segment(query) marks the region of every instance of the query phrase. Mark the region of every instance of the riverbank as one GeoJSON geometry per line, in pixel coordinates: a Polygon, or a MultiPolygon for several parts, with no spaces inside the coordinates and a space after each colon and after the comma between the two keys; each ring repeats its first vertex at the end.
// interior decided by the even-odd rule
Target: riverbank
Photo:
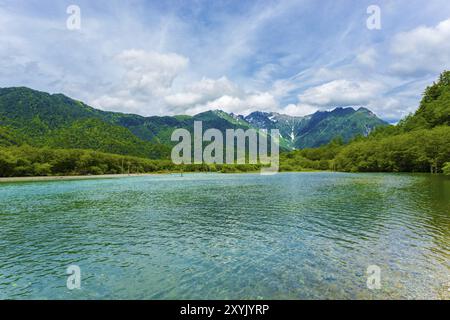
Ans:
{"type": "Polygon", "coordinates": [[[78,180],[101,179],[111,179],[129,177],[147,176],[161,174],[161,173],[151,173],[146,174],[117,174],[95,175],[90,175],[68,176],[44,176],[22,177],[4,177],[0,178],[0,183],[21,182],[27,182],[50,181],[55,181],[74,180],[78,180]]]}
{"type": "MultiPolygon", "coordinates": [[[[201,172],[190,171],[181,173],[180,171],[173,171],[171,172],[156,172],[152,173],[130,174],[116,174],[94,175],[85,175],[63,176],[40,176],[18,177],[0,177],[0,183],[25,182],[53,181],[78,180],[103,179],[112,179],[130,177],[139,177],[159,175],[166,174],[171,174],[176,175],[196,173],[203,173],[201,172]]],[[[259,174],[260,172],[258,169],[257,171],[239,172],[209,172],[212,173],[235,174],[259,174]]],[[[297,172],[324,172],[326,171],[314,170],[306,170],[301,171],[294,171],[297,172]]]]}
{"type": "MultiPolygon", "coordinates": [[[[57,181],[83,180],[104,179],[111,179],[131,177],[140,177],[160,175],[166,174],[179,175],[183,174],[202,173],[200,172],[184,172],[175,171],[171,172],[158,172],[152,173],[130,174],[116,174],[94,175],[63,176],[41,176],[19,177],[0,177],[0,184],[4,183],[23,182],[57,181]]],[[[285,173],[326,172],[333,172],[328,170],[308,170],[307,169],[300,171],[281,171],[278,173],[285,173]]],[[[259,174],[261,171],[250,171],[246,172],[209,172],[211,173],[234,174],[259,174]]],[[[429,175],[429,173],[410,173],[404,172],[396,174],[412,174],[429,175]]],[[[387,174],[383,172],[379,172],[379,174],[387,174]]],[[[442,176],[446,176],[445,174],[437,174],[442,176]]]]}
{"type": "MultiPolygon", "coordinates": [[[[80,180],[103,179],[112,179],[130,177],[140,177],[160,175],[166,174],[179,175],[183,175],[195,173],[206,173],[204,172],[180,172],[175,171],[171,172],[157,172],[153,173],[131,174],[116,174],[94,175],[86,175],[64,176],[41,176],[19,177],[0,177],[0,183],[25,182],[53,181],[63,181],[80,180]]],[[[236,174],[251,173],[260,173],[260,171],[250,171],[248,172],[230,172],[226,173],[220,172],[210,172],[213,173],[220,173],[227,174],[232,173],[236,174]]]]}

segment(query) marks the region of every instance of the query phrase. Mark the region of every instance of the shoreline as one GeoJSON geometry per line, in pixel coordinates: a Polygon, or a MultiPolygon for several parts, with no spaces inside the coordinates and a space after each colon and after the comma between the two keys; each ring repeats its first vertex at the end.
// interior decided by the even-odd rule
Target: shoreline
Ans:
{"type": "MultiPolygon", "coordinates": [[[[63,181],[83,180],[106,179],[111,179],[133,177],[143,177],[147,176],[168,175],[180,175],[180,172],[174,172],[158,172],[150,173],[118,174],[90,175],[61,176],[41,176],[19,177],[0,177],[0,186],[2,183],[29,182],[63,181]]],[[[326,172],[345,173],[349,172],[345,172],[322,170],[305,170],[303,171],[281,171],[277,173],[309,173],[326,172]]],[[[209,172],[207,173],[228,174],[259,174],[259,171],[250,171],[246,172],[209,172]]],[[[370,172],[373,173],[379,173],[402,174],[412,174],[427,175],[430,173],[425,173],[395,172],[370,172]]],[[[207,172],[191,172],[183,172],[183,174],[205,173],[207,172]]],[[[357,174],[365,173],[366,172],[353,172],[357,174]]],[[[435,174],[441,176],[446,176],[443,174],[435,174]]]]}
{"type": "MultiPolygon", "coordinates": [[[[92,175],[86,175],[64,176],[40,176],[18,177],[0,177],[0,184],[4,183],[25,182],[34,182],[57,181],[86,180],[103,179],[111,179],[133,177],[158,176],[156,175],[179,175],[182,173],[174,171],[175,172],[157,172],[151,173],[129,174],[114,174],[92,175]]],[[[223,172],[200,172],[190,171],[188,172],[182,172],[183,175],[198,173],[204,173],[231,174],[254,174],[259,173],[259,171],[239,172],[221,173],[223,172]]]]}
{"type": "Polygon", "coordinates": [[[28,182],[51,181],[61,181],[80,180],[103,179],[109,179],[130,177],[149,176],[161,174],[164,173],[145,173],[141,174],[116,174],[94,175],[89,175],[67,176],[41,176],[19,177],[0,177],[0,183],[19,182],[28,182]]]}
{"type": "MultiPolygon", "coordinates": [[[[57,181],[86,180],[103,179],[110,179],[132,177],[140,177],[162,175],[167,174],[165,175],[173,174],[180,175],[180,172],[173,171],[175,172],[156,172],[152,173],[130,174],[115,174],[93,175],[86,175],[64,176],[40,176],[18,177],[0,177],[0,184],[4,183],[25,182],[34,182],[57,181]]],[[[229,172],[225,173],[221,172],[209,172],[207,173],[228,174],[259,174],[261,171],[249,171],[247,172],[229,172]]],[[[205,173],[207,172],[199,172],[190,171],[186,172],[182,174],[205,173]]],[[[306,170],[304,171],[294,171],[299,173],[304,172],[326,172],[324,171],[310,171],[306,170]]]]}

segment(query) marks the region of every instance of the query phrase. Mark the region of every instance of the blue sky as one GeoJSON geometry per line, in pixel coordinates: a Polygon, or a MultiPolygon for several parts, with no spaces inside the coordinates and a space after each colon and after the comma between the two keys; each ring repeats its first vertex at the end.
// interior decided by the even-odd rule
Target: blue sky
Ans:
{"type": "Polygon", "coordinates": [[[218,109],[243,114],[256,110],[273,111],[295,115],[303,115],[336,107],[365,106],[384,119],[394,123],[417,108],[423,89],[434,81],[442,70],[450,68],[450,2],[446,0],[415,1],[391,0],[387,1],[337,0],[251,1],[188,0],[170,1],[92,1],[0,0],[0,87],[25,86],[53,93],[60,92],[101,109],[148,115],[192,114],[211,109],[218,109]],[[367,29],[367,9],[371,4],[380,7],[381,30],[367,29]],[[69,30],[65,24],[70,15],[66,12],[68,5],[78,5],[81,13],[79,30],[69,30]]]}

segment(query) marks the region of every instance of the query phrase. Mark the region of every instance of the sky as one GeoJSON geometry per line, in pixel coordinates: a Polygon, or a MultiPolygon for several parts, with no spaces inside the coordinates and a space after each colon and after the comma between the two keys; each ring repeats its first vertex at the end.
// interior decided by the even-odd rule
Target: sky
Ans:
{"type": "Polygon", "coordinates": [[[301,116],[338,107],[367,107],[384,120],[394,123],[417,109],[424,89],[435,81],[441,72],[450,68],[450,0],[384,0],[288,0],[284,1],[216,0],[101,1],[97,0],[0,0],[0,87],[24,86],[51,93],[62,93],[99,109],[144,115],[195,114],[212,108],[245,115],[253,111],[269,111],[301,116]]]}

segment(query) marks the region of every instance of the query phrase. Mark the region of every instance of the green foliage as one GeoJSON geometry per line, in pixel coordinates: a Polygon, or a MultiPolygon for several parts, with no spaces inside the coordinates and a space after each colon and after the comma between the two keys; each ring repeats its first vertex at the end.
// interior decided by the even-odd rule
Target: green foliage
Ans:
{"type": "Polygon", "coordinates": [[[448,162],[444,164],[443,170],[444,174],[449,175],[450,175],[450,162],[448,162]]]}
{"type": "Polygon", "coordinates": [[[450,159],[450,127],[445,126],[441,126],[430,130],[423,129],[376,140],[370,139],[350,144],[344,148],[335,158],[335,165],[337,170],[359,172],[438,172],[442,169],[444,162],[450,159]]]}
{"type": "Polygon", "coordinates": [[[312,115],[311,119],[297,133],[295,144],[295,148],[306,148],[317,147],[328,143],[337,137],[345,142],[349,142],[357,136],[367,136],[374,130],[380,127],[387,126],[387,123],[383,121],[367,109],[363,108],[356,110],[352,108],[337,108],[330,112],[318,112],[312,115]]]}
{"type": "Polygon", "coordinates": [[[27,145],[16,147],[0,147],[0,177],[41,176],[64,175],[90,175],[113,174],[170,172],[247,172],[259,170],[261,165],[208,165],[204,164],[198,165],[175,165],[169,160],[153,160],[142,158],[103,153],[90,150],[76,149],[62,149],[40,148],[31,147],[27,145]]]}
{"type": "Polygon", "coordinates": [[[41,134],[52,129],[67,125],[77,120],[95,117],[99,117],[101,112],[82,103],[60,94],[52,95],[22,87],[17,88],[8,88],[0,89],[0,117],[2,125],[9,125],[15,128],[20,129],[25,133],[32,135],[37,133],[41,134]]]}
{"type": "Polygon", "coordinates": [[[280,142],[280,146],[285,147],[289,150],[294,148],[301,149],[318,147],[327,144],[337,137],[340,136],[343,141],[348,142],[358,135],[365,136],[377,128],[388,125],[367,109],[363,108],[356,109],[350,108],[337,108],[332,111],[320,111],[308,116],[300,117],[256,111],[245,117],[245,120],[254,126],[260,129],[278,129],[281,135],[280,142]]]}
{"type": "Polygon", "coordinates": [[[224,134],[226,129],[249,129],[249,124],[244,121],[236,119],[222,111],[208,111],[195,116],[155,117],[143,117],[138,115],[109,112],[98,110],[60,94],[49,94],[22,87],[0,89],[0,145],[16,145],[15,140],[3,130],[14,130],[17,136],[24,137],[20,140],[36,147],[75,148],[91,149],[104,152],[145,157],[153,159],[168,158],[171,148],[174,144],[171,140],[171,133],[178,128],[184,128],[193,133],[194,121],[203,121],[203,129],[215,128],[221,130],[224,134]]]}
{"type": "Polygon", "coordinates": [[[62,128],[40,137],[39,145],[60,148],[90,149],[103,152],[151,158],[152,159],[159,159],[168,158],[170,154],[170,146],[149,143],[138,138],[127,129],[123,127],[112,125],[96,119],[88,119],[74,122],[70,127],[62,128]]]}
{"type": "Polygon", "coordinates": [[[334,170],[334,159],[339,152],[343,149],[344,145],[342,138],[335,138],[329,144],[316,148],[309,148],[281,154],[280,157],[280,171],[292,171],[315,170],[334,170]]]}
{"type": "Polygon", "coordinates": [[[29,176],[68,175],[108,174],[131,173],[155,172],[174,169],[174,165],[168,160],[153,160],[135,157],[123,156],[98,152],[90,150],[74,149],[62,149],[40,148],[31,147],[27,145],[16,147],[4,147],[0,148],[0,177],[29,176]]]}
{"type": "Polygon", "coordinates": [[[299,171],[307,169],[348,171],[353,172],[442,172],[445,163],[450,160],[450,126],[440,126],[435,128],[418,130],[390,136],[372,137],[354,141],[346,145],[341,145],[333,143],[318,148],[301,150],[280,154],[281,171],[299,171]]]}
{"type": "Polygon", "coordinates": [[[438,82],[426,88],[421,102],[419,108],[413,116],[409,116],[401,123],[401,127],[406,131],[424,128],[431,128],[442,125],[450,126],[450,71],[444,71],[440,76],[438,82]]]}
{"type": "MultiPolygon", "coordinates": [[[[192,116],[181,116],[145,117],[137,115],[103,111],[95,109],[79,101],[67,97],[61,94],[49,94],[22,87],[0,89],[0,125],[10,127],[25,137],[27,143],[37,146],[49,145],[59,147],[66,147],[58,136],[62,132],[67,135],[72,136],[78,131],[80,124],[88,120],[96,120],[101,123],[116,127],[128,129],[138,139],[155,144],[163,144],[169,146],[174,144],[170,139],[173,131],[178,128],[184,128],[192,132],[194,121],[202,121],[204,129],[215,128],[225,133],[225,129],[247,129],[253,127],[248,121],[241,117],[234,116],[220,110],[208,111],[192,116]],[[49,140],[54,144],[46,144],[49,140]]],[[[258,113],[265,117],[264,129],[279,129],[282,135],[280,142],[281,149],[291,150],[294,146],[298,148],[315,147],[328,143],[338,134],[347,142],[357,134],[366,135],[375,128],[386,124],[366,109],[341,108],[330,112],[319,112],[310,117],[294,117],[277,114],[274,119],[270,119],[267,113],[258,113]]],[[[95,150],[107,152],[118,152],[114,149],[131,149],[130,155],[143,156],[133,150],[139,148],[143,141],[135,142],[135,146],[115,146],[95,150]]],[[[85,144],[81,136],[78,145],[73,147],[88,148],[92,143],[85,144]]],[[[154,151],[151,156],[144,156],[154,158],[160,155],[154,151]]],[[[255,122],[257,128],[261,129],[255,122]]]]}
{"type": "Polygon", "coordinates": [[[325,169],[327,160],[329,169],[342,171],[359,172],[449,172],[450,148],[450,72],[446,71],[440,77],[439,81],[426,89],[420,106],[416,113],[407,117],[396,126],[377,127],[368,137],[355,137],[347,146],[335,141],[323,147],[296,151],[281,156],[281,169],[296,170],[307,168],[325,169]]]}
{"type": "Polygon", "coordinates": [[[10,128],[0,126],[0,146],[9,146],[18,145],[22,143],[23,142],[23,138],[21,137],[19,133],[10,128]]]}
{"type": "Polygon", "coordinates": [[[70,148],[91,149],[104,152],[143,157],[155,159],[168,158],[170,151],[170,146],[162,145],[156,142],[152,143],[133,134],[123,123],[131,125],[145,118],[139,116],[100,111],[60,94],[51,95],[47,93],[37,91],[26,88],[6,88],[0,90],[0,141],[0,146],[18,145],[25,142],[36,147],[70,148]]]}
{"type": "MultiPolygon", "coordinates": [[[[170,135],[175,128],[186,128],[192,132],[194,121],[203,120],[203,129],[216,128],[222,131],[232,128],[249,129],[247,121],[220,111],[208,111],[195,116],[155,117],[144,117],[96,110],[80,102],[61,95],[51,95],[25,88],[0,89],[0,176],[63,175],[186,171],[213,172],[246,172],[260,170],[261,165],[175,165],[168,159],[171,144],[170,135]]],[[[407,117],[396,126],[388,126],[367,109],[337,109],[329,113],[318,112],[307,121],[297,122],[299,130],[295,143],[302,147],[331,142],[320,147],[280,153],[280,171],[325,170],[334,170],[358,172],[382,171],[389,172],[444,172],[450,175],[450,72],[446,71],[440,76],[439,81],[426,89],[417,112],[407,117]],[[339,127],[347,129],[339,131],[339,127]]],[[[279,117],[286,134],[293,130],[291,120],[279,117]]]]}

